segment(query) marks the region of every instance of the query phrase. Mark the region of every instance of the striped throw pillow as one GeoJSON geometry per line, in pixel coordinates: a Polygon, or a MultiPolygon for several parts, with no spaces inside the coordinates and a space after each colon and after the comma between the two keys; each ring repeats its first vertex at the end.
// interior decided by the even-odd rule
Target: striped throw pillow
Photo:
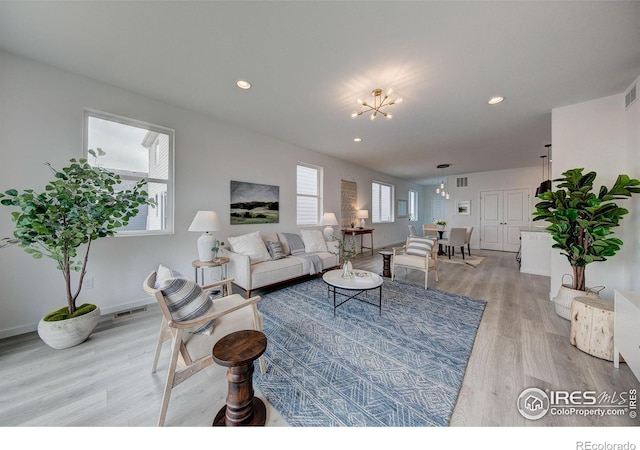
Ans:
{"type": "Polygon", "coordinates": [[[406,254],[420,256],[424,257],[430,253],[435,243],[434,239],[414,237],[409,237],[409,240],[406,251],[406,254]]]}
{"type": "Polygon", "coordinates": [[[267,248],[271,256],[272,260],[276,260],[281,259],[286,257],[282,243],[278,241],[267,241],[267,248]]]}
{"type": "MultiPolygon", "coordinates": [[[[165,268],[162,279],[158,281],[157,288],[161,290],[164,297],[170,313],[173,319],[178,322],[196,319],[207,313],[213,304],[211,300],[201,287],[193,281],[186,278],[178,272],[165,268]]],[[[191,333],[211,335],[215,324],[215,319],[200,326],[187,330],[191,333]]]]}

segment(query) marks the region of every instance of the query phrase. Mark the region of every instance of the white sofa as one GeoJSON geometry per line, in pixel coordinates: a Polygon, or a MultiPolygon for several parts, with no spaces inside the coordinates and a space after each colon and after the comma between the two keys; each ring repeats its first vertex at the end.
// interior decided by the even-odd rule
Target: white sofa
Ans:
{"type": "Polygon", "coordinates": [[[293,251],[297,254],[292,255],[287,240],[292,233],[264,233],[256,232],[236,237],[228,237],[229,247],[223,249],[223,256],[229,257],[228,270],[228,277],[232,279],[234,284],[246,291],[246,298],[250,297],[253,290],[272,286],[305,277],[316,275],[329,269],[338,267],[338,258],[337,253],[338,241],[325,241],[322,232],[318,230],[300,230],[299,236],[304,244],[304,250],[293,251]],[[274,260],[268,249],[268,242],[279,242],[283,246],[284,256],[274,260]],[[257,235],[264,246],[256,239],[257,235]]]}

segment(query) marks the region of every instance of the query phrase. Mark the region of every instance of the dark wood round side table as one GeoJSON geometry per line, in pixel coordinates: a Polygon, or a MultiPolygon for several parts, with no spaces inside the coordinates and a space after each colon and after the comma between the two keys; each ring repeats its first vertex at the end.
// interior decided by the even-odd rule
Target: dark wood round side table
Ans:
{"type": "Polygon", "coordinates": [[[225,406],[218,412],[213,422],[212,426],[264,426],[266,419],[266,407],[262,400],[254,396],[253,384],[252,380],[254,369],[254,361],[262,355],[266,349],[267,343],[267,338],[262,332],[254,330],[242,330],[230,334],[220,339],[214,346],[212,351],[214,362],[227,367],[228,393],[225,406]]]}
{"type": "Polygon", "coordinates": [[[390,267],[391,261],[391,257],[394,253],[391,251],[380,251],[379,254],[383,256],[383,271],[382,276],[387,277],[387,278],[391,277],[391,272],[390,267]]]}

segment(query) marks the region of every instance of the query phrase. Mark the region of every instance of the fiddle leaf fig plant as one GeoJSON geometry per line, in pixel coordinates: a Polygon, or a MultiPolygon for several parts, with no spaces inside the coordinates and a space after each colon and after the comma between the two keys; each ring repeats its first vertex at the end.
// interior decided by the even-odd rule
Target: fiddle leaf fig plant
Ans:
{"type": "Polygon", "coordinates": [[[573,273],[573,289],[586,291],[585,268],[589,263],[605,261],[616,254],[623,244],[622,240],[611,236],[613,233],[612,228],[619,226],[620,220],[630,211],[617,205],[614,200],[624,199],[640,192],[640,180],[631,178],[627,175],[619,175],[611,188],[601,186],[597,194],[592,191],[597,172],[583,173],[584,168],[575,168],[562,173],[562,177],[554,180],[559,183],[556,190],[548,191],[539,195],[542,201],[536,204],[534,221],[544,220],[550,223],[547,228],[555,242],[551,247],[559,249],[571,265],[573,273]]]}
{"type": "MultiPolygon", "coordinates": [[[[147,180],[141,180],[129,189],[121,189],[121,179],[119,175],[109,170],[88,163],[86,159],[71,159],[67,166],[57,171],[50,163],[45,164],[51,170],[54,179],[47,184],[41,193],[29,188],[21,192],[11,188],[0,194],[0,205],[19,209],[12,213],[12,220],[15,224],[13,238],[2,238],[3,247],[15,244],[38,260],[44,256],[53,259],[65,280],[68,318],[76,313],[76,301],[82,289],[92,242],[96,239],[115,235],[118,228],[126,226],[138,213],[141,205],[156,205],[144,189],[147,180]],[[78,272],[77,285],[72,286],[72,271],[78,272]]],[[[100,149],[88,151],[95,158],[105,153],[100,149]]]]}

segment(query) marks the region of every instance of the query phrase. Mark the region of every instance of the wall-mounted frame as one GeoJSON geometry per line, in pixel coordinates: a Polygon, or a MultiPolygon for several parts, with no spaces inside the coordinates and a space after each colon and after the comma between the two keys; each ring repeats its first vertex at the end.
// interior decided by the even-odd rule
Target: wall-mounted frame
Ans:
{"type": "Polygon", "coordinates": [[[401,199],[397,200],[397,217],[400,218],[407,218],[408,216],[408,204],[407,200],[406,200],[401,199]]]}
{"type": "Polygon", "coordinates": [[[470,215],[470,200],[466,200],[464,201],[458,201],[456,204],[456,211],[457,215],[470,215]]]}
{"type": "Polygon", "coordinates": [[[230,180],[230,225],[273,223],[279,223],[279,186],[267,185],[230,180]]]}

